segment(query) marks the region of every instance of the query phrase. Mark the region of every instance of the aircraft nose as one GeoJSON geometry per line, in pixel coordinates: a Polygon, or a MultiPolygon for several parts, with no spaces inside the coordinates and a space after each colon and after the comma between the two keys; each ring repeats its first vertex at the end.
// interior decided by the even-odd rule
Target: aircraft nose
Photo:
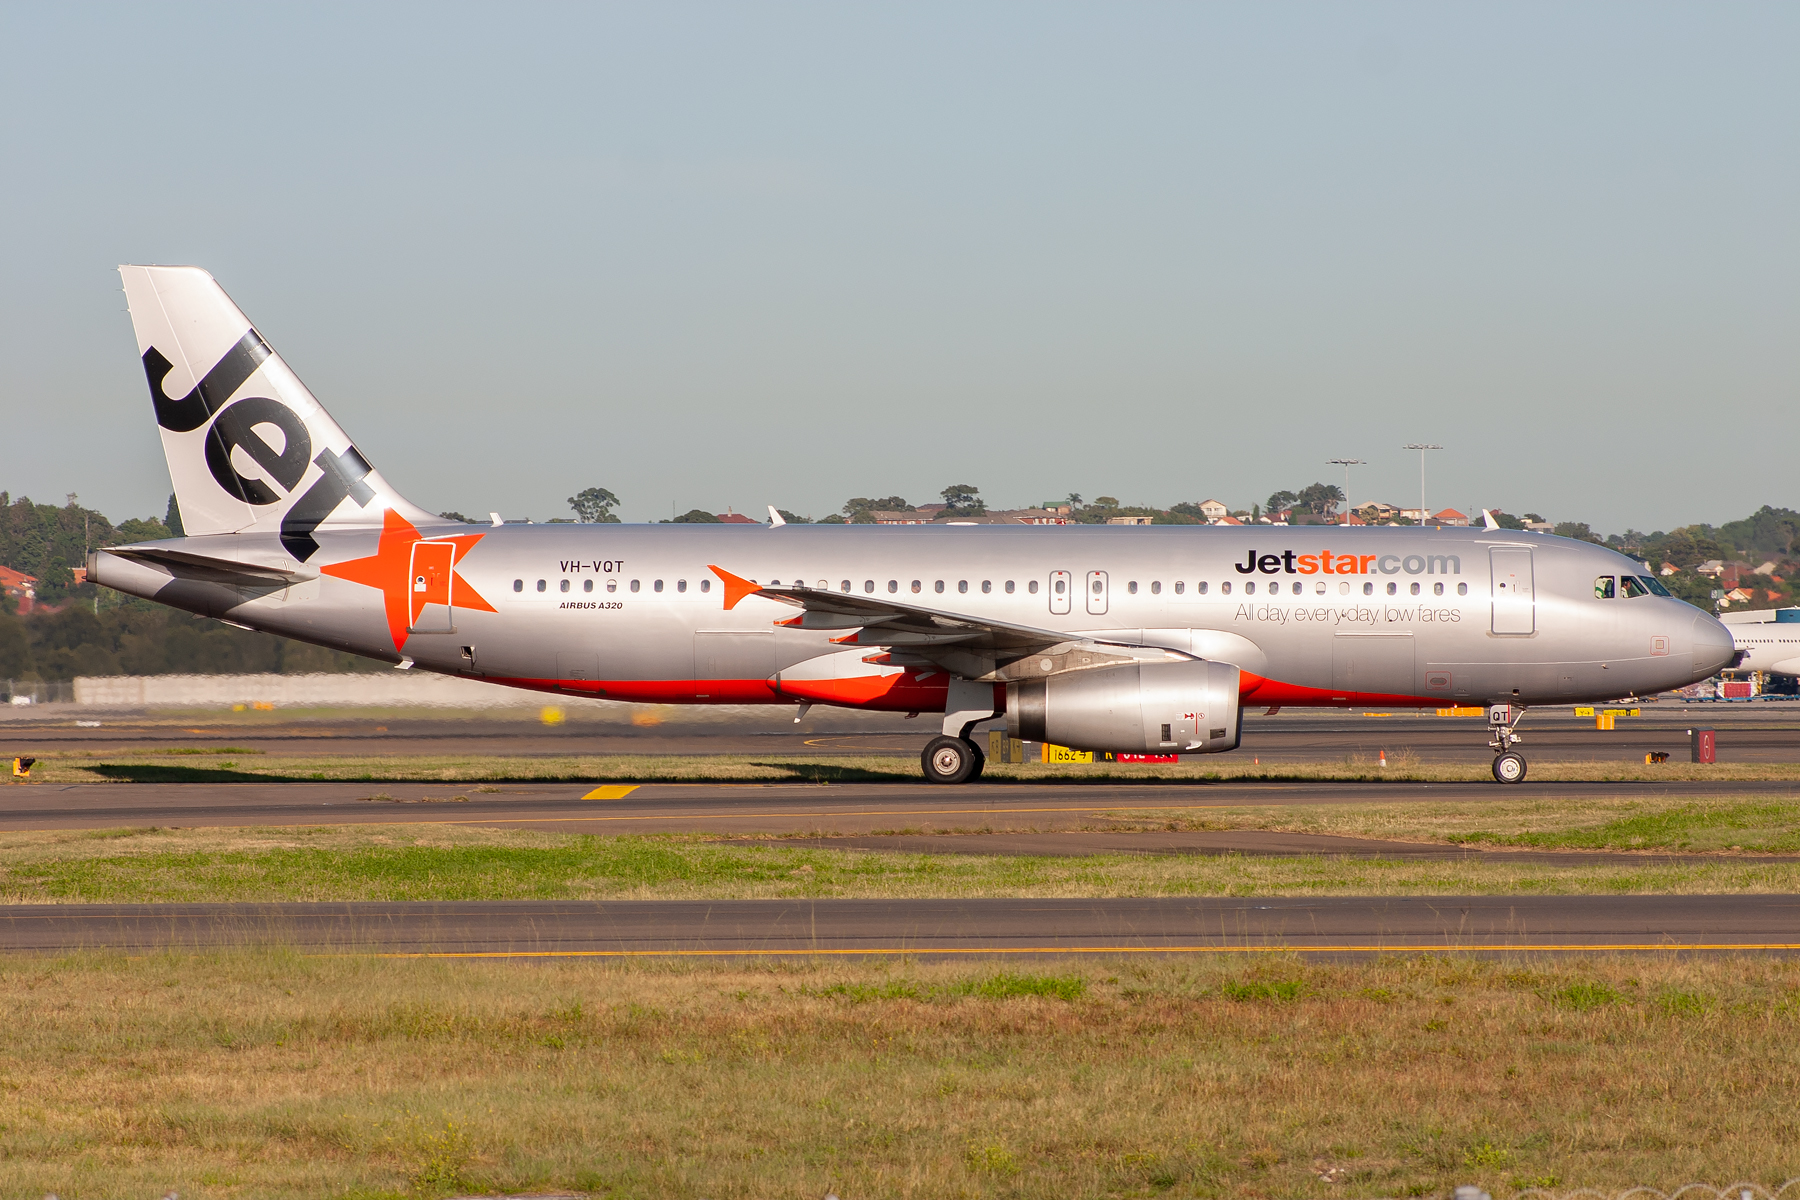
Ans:
{"type": "Polygon", "coordinates": [[[1709,677],[1730,666],[1736,657],[1736,648],[1728,628],[1711,616],[1702,614],[1695,617],[1693,624],[1693,666],[1697,678],[1709,677]]]}

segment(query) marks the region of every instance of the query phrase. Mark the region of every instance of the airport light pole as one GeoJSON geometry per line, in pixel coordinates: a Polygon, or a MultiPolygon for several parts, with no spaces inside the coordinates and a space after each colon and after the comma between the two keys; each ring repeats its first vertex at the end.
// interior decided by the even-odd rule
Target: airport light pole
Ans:
{"type": "Polygon", "coordinates": [[[1350,468],[1355,465],[1366,465],[1366,460],[1335,459],[1328,461],[1328,465],[1340,465],[1344,467],[1346,483],[1344,491],[1345,515],[1342,523],[1347,525],[1350,512],[1350,468]]]}
{"type": "Polygon", "coordinates": [[[1444,449],[1441,445],[1412,443],[1404,445],[1404,449],[1420,451],[1420,467],[1421,490],[1420,517],[1419,523],[1422,527],[1428,518],[1428,510],[1425,503],[1425,451],[1444,449]]]}

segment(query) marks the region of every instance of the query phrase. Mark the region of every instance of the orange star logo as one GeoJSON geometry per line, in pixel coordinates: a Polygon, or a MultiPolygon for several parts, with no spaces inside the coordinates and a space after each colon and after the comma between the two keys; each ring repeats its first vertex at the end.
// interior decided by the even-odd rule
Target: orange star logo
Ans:
{"type": "Polygon", "coordinates": [[[413,525],[391,509],[384,512],[384,525],[375,555],[321,567],[324,573],[382,591],[386,616],[397,653],[403,648],[418,617],[428,603],[435,603],[488,612],[496,611],[453,567],[485,534],[462,535],[425,539],[413,525]]]}

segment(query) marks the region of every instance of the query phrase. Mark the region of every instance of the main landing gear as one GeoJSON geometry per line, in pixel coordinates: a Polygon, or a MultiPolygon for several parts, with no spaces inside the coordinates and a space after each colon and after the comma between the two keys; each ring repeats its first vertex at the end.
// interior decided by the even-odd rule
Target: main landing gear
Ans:
{"type": "Polygon", "coordinates": [[[1488,720],[1493,737],[1489,744],[1497,753],[1492,769],[1494,777],[1501,784],[1516,784],[1524,782],[1527,772],[1527,759],[1510,748],[1523,740],[1514,732],[1525,711],[1523,706],[1504,704],[1489,705],[1488,720]]]}
{"type": "Polygon", "coordinates": [[[927,782],[939,784],[959,784],[973,781],[979,778],[985,766],[985,755],[972,739],[940,735],[927,744],[922,755],[922,766],[927,782]]]}
{"type": "Polygon", "coordinates": [[[962,784],[979,778],[985,766],[985,755],[970,735],[976,724],[999,714],[994,685],[973,683],[953,676],[949,681],[942,735],[931,740],[922,753],[923,774],[927,782],[937,784],[962,784]]]}

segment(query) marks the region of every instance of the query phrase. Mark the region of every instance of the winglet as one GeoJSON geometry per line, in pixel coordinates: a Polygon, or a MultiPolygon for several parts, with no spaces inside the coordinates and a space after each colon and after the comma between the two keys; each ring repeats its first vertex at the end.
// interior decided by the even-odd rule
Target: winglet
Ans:
{"type": "Polygon", "coordinates": [[[768,509],[770,516],[770,523],[771,527],[780,527],[785,525],[786,522],[774,505],[768,505],[768,509]]]}
{"type": "Polygon", "coordinates": [[[1488,509],[1482,509],[1481,513],[1483,520],[1485,529],[1491,531],[1497,530],[1501,528],[1488,509]]]}
{"type": "Polygon", "coordinates": [[[740,578],[714,565],[709,564],[709,568],[720,580],[724,588],[724,610],[731,610],[744,598],[761,590],[760,586],[757,582],[740,578]]]}

